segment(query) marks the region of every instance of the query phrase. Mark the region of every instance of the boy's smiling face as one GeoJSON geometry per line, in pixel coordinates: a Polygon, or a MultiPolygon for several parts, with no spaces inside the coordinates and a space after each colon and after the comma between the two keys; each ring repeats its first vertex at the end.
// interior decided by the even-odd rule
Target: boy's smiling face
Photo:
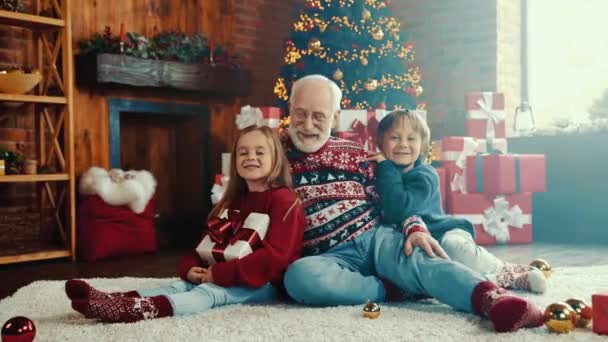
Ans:
{"type": "Polygon", "coordinates": [[[386,158],[392,161],[398,165],[407,166],[413,165],[414,162],[419,158],[421,151],[422,139],[420,133],[415,131],[409,118],[405,117],[402,117],[396,120],[392,128],[384,135],[384,139],[382,143],[382,151],[386,158]]]}

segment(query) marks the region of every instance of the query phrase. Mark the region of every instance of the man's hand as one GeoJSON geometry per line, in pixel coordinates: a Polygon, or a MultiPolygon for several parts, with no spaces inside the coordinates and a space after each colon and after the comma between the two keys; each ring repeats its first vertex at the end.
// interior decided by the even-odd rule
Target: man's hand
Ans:
{"type": "Polygon", "coordinates": [[[413,248],[417,246],[421,248],[431,257],[439,256],[440,258],[450,259],[437,241],[429,234],[425,232],[414,232],[408,236],[404,245],[404,251],[407,256],[409,256],[413,253],[413,248]]]}
{"type": "Polygon", "coordinates": [[[367,162],[368,161],[375,162],[379,163],[385,160],[386,160],[386,158],[382,152],[368,152],[367,162]]]}

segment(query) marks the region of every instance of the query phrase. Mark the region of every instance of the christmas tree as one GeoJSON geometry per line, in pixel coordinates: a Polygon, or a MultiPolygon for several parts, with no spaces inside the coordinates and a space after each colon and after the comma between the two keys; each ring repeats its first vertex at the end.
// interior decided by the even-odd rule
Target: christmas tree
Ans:
{"type": "Polygon", "coordinates": [[[294,24],[290,39],[285,42],[285,63],[275,84],[274,92],[278,96],[281,107],[287,108],[287,102],[293,82],[304,75],[313,74],[322,74],[335,81],[343,92],[342,108],[357,108],[361,109],[388,108],[424,109],[424,103],[418,103],[417,98],[422,92],[419,68],[413,64],[414,58],[413,44],[400,29],[400,23],[391,15],[390,0],[306,0],[305,7],[298,19],[294,24]]]}

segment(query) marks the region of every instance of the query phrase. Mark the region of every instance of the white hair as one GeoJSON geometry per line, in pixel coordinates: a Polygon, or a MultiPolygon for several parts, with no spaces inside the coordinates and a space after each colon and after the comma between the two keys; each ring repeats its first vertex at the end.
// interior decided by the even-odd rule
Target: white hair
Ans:
{"type": "Polygon", "coordinates": [[[340,111],[340,105],[342,96],[342,92],[335,82],[332,81],[328,78],[323,75],[319,74],[311,74],[303,77],[294,82],[292,86],[289,100],[291,105],[296,93],[300,86],[305,83],[313,80],[317,80],[322,81],[326,83],[329,89],[331,97],[332,112],[340,111]]]}

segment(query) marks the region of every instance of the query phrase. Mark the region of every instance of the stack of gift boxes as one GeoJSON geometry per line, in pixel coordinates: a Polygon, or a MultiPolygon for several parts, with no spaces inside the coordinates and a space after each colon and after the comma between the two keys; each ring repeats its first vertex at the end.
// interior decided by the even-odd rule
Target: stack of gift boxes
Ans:
{"type": "Polygon", "coordinates": [[[446,136],[441,140],[438,172],[440,176],[442,191],[447,194],[443,209],[451,215],[468,219],[475,225],[476,241],[479,245],[527,243],[532,242],[532,192],[545,192],[545,156],[538,154],[508,154],[505,125],[504,94],[487,92],[466,94],[467,120],[466,124],[467,136],[446,136]]]}

